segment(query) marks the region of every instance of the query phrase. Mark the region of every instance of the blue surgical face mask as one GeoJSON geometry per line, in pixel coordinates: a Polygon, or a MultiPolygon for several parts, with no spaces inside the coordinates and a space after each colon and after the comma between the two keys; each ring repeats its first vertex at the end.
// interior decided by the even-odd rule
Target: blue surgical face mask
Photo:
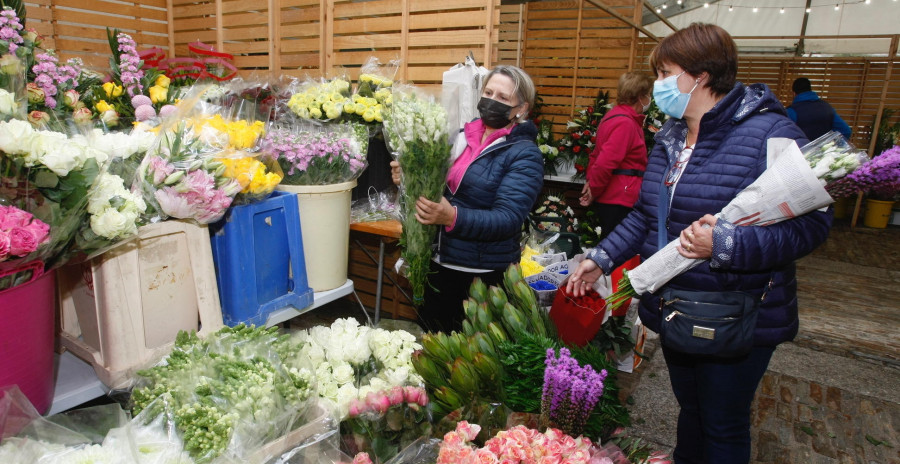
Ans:
{"type": "Polygon", "coordinates": [[[696,83],[689,93],[682,93],[678,87],[677,79],[686,72],[683,72],[677,75],[670,76],[662,80],[658,80],[654,82],[653,96],[656,101],[657,105],[662,112],[673,118],[679,119],[683,117],[685,111],[692,93],[700,83],[696,83]]]}

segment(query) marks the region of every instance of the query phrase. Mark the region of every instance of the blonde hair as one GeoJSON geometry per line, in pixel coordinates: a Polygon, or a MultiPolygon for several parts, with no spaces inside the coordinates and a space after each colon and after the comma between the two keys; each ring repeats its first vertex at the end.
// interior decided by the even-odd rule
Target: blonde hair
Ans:
{"type": "Polygon", "coordinates": [[[496,74],[501,74],[510,78],[515,84],[514,92],[518,99],[520,104],[524,103],[528,104],[527,111],[521,112],[517,122],[522,122],[528,119],[528,114],[533,109],[536,96],[536,88],[531,78],[525,71],[518,67],[510,65],[496,65],[485,77],[483,81],[483,85],[487,83],[496,74]]]}
{"type": "Polygon", "coordinates": [[[626,72],[620,76],[618,83],[617,103],[621,104],[630,105],[637,103],[640,98],[651,94],[654,79],[647,75],[636,72],[626,72]]]}

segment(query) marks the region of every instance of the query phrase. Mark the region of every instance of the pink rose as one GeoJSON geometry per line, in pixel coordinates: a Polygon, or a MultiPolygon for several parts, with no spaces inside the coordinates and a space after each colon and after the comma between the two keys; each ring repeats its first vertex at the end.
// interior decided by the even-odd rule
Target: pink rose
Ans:
{"type": "Polygon", "coordinates": [[[9,255],[10,243],[9,234],[2,230],[0,230],[0,262],[7,260],[9,258],[10,254],[9,255]]]}
{"type": "Polygon", "coordinates": [[[14,227],[27,225],[33,218],[32,214],[12,206],[8,207],[0,205],[0,230],[8,230],[14,227]]]}
{"type": "Polygon", "coordinates": [[[81,124],[89,123],[93,117],[92,111],[85,107],[76,109],[73,113],[73,118],[76,123],[81,124]]]}
{"type": "Polygon", "coordinates": [[[352,464],[372,464],[373,462],[367,453],[363,452],[359,452],[354,458],[352,462],[352,464]]]}
{"type": "Polygon", "coordinates": [[[9,253],[14,256],[24,256],[36,250],[39,242],[33,233],[29,229],[22,227],[14,227],[8,231],[9,241],[9,253]]]}
{"type": "Polygon", "coordinates": [[[389,400],[391,405],[397,405],[401,404],[405,402],[404,391],[403,387],[395,386],[389,392],[387,396],[389,400]]]}
{"type": "Polygon", "coordinates": [[[353,399],[349,404],[349,409],[348,409],[350,417],[355,417],[360,415],[364,410],[364,404],[357,399],[353,399]]]}

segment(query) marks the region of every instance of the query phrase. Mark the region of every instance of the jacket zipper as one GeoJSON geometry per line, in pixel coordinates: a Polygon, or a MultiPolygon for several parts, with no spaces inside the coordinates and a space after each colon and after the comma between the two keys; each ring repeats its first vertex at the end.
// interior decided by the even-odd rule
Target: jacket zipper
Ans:
{"type": "Polygon", "coordinates": [[[714,322],[735,320],[739,318],[733,316],[716,318],[690,315],[681,312],[677,310],[675,310],[666,317],[664,321],[669,322],[678,315],[681,315],[691,319],[702,321],[714,322]]]}

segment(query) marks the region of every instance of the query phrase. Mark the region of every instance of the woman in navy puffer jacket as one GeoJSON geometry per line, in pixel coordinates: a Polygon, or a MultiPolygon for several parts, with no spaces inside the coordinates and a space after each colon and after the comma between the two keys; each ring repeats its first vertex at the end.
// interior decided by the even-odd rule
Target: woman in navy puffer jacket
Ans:
{"type": "MultiPolygon", "coordinates": [[[[693,24],[664,38],[650,56],[650,65],[658,72],[653,94],[661,110],[672,117],[657,134],[636,208],[587,258],[570,277],[569,290],[578,293],[638,252],[644,259],[659,250],[658,231],[659,201],[668,202],[667,217],[663,222],[666,243],[679,238],[683,257],[708,260],[672,280],[664,287],[700,291],[743,291],[762,298],[751,353],[737,358],[702,357],[678,352],[663,346],[673,390],[680,406],[675,463],[742,464],[750,460],[750,405],[776,345],[794,338],[798,329],[795,270],[794,262],[824,242],[831,224],[831,212],[818,211],[765,227],[737,227],[713,216],[766,169],[766,140],[775,137],[793,138],[801,146],[807,142],[802,131],[786,117],[784,107],[764,84],[744,85],[736,82],[737,47],[727,32],[715,25],[693,24]]],[[[645,325],[658,333],[660,325],[659,292],[641,296],[639,315],[645,325]]]]}
{"type": "MultiPolygon", "coordinates": [[[[537,131],[535,125],[526,118],[534,104],[535,90],[532,80],[522,69],[513,66],[498,65],[487,75],[478,108],[481,117],[466,124],[453,144],[452,161],[443,198],[437,203],[422,197],[416,203],[416,217],[421,223],[439,225],[436,249],[428,278],[423,303],[418,309],[420,321],[430,331],[461,331],[464,312],[462,306],[474,277],[479,277],[488,285],[499,285],[508,266],[520,260],[522,227],[543,185],[543,158],[535,142],[537,131]]],[[[391,162],[394,182],[399,183],[400,172],[398,163],[391,162]]]]}

